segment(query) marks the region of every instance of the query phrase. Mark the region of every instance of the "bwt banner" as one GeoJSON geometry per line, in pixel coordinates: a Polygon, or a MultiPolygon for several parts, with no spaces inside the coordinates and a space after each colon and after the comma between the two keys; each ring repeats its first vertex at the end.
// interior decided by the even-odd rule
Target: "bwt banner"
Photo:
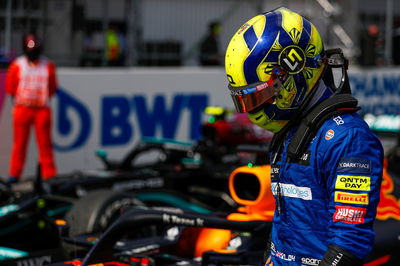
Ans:
{"type": "Polygon", "coordinates": [[[58,100],[58,107],[55,115],[57,131],[61,139],[73,134],[75,127],[80,127],[72,140],[62,145],[55,140],[54,146],[57,151],[69,151],[78,149],[87,143],[93,133],[98,135],[100,146],[109,147],[125,145],[130,144],[136,135],[139,136],[154,137],[158,135],[164,138],[175,138],[179,136],[177,131],[178,127],[181,122],[181,117],[185,112],[189,112],[189,119],[185,122],[189,126],[182,129],[180,136],[185,137],[191,140],[196,140],[200,137],[199,126],[201,122],[202,112],[208,103],[208,95],[205,93],[184,94],[178,93],[171,95],[171,104],[167,106],[168,97],[164,94],[154,95],[153,99],[148,99],[147,95],[112,95],[99,97],[99,113],[93,114],[88,106],[84,104],[62,89],[57,92],[58,100]],[[99,122],[97,132],[92,132],[93,115],[96,115],[99,122]],[[72,112],[74,112],[78,120],[73,122],[72,118],[72,112]],[[132,117],[137,122],[132,124],[132,117]]]}
{"type": "MultiPolygon", "coordinates": [[[[100,162],[93,153],[98,149],[105,149],[111,159],[121,159],[143,136],[152,137],[172,138],[183,141],[194,141],[200,138],[200,125],[204,121],[203,110],[208,104],[234,108],[227,90],[227,81],[223,68],[173,68],[149,69],[141,68],[138,69],[58,69],[59,89],[51,103],[53,112],[53,141],[57,166],[59,173],[70,173],[77,170],[84,170],[102,167],[100,162]]],[[[357,69],[349,73],[353,93],[359,100],[364,112],[380,113],[400,113],[399,99],[400,69],[362,71],[357,69]]],[[[1,87],[0,94],[0,135],[0,176],[7,176],[12,137],[11,100],[4,97],[4,83],[0,76],[1,87]]],[[[32,133],[24,176],[34,175],[38,158],[36,144],[32,133]]]]}
{"type": "MultiPolygon", "coordinates": [[[[227,93],[227,82],[222,68],[203,70],[196,68],[184,68],[166,69],[58,69],[59,88],[55,96],[51,101],[53,122],[53,142],[57,166],[59,173],[68,173],[78,170],[92,169],[102,167],[100,160],[96,158],[95,153],[96,149],[104,149],[109,153],[109,158],[119,160],[143,137],[153,137],[168,138],[186,141],[197,141],[200,137],[200,127],[203,120],[203,110],[208,105],[221,105],[227,107],[231,106],[230,97],[227,93]]],[[[6,98],[0,123],[2,136],[7,136],[1,138],[1,176],[7,176],[12,137],[11,100],[6,98]]],[[[35,140],[32,133],[24,176],[34,175],[38,158],[35,140]]]]}
{"type": "Polygon", "coordinates": [[[378,69],[372,68],[370,69],[356,69],[349,72],[349,78],[353,95],[359,100],[359,104],[362,108],[362,113],[369,113],[377,115],[384,114],[400,114],[400,69],[394,68],[380,68],[378,69]]]}

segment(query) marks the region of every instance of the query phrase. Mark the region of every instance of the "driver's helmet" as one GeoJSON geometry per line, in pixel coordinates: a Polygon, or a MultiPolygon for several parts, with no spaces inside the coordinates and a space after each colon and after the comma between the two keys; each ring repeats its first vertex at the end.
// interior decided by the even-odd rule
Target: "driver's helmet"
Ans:
{"type": "Polygon", "coordinates": [[[42,47],[40,42],[38,38],[35,34],[26,34],[23,38],[23,49],[24,53],[28,58],[30,61],[34,61],[38,59],[39,58],[42,51],[42,47]]]}
{"type": "Polygon", "coordinates": [[[232,38],[227,48],[225,60],[225,67],[229,84],[228,86],[237,111],[242,112],[247,112],[251,121],[260,126],[275,133],[279,132],[298,113],[317,86],[323,74],[325,67],[323,43],[317,30],[313,24],[297,13],[285,8],[280,8],[269,12],[255,16],[239,28],[232,38]]]}

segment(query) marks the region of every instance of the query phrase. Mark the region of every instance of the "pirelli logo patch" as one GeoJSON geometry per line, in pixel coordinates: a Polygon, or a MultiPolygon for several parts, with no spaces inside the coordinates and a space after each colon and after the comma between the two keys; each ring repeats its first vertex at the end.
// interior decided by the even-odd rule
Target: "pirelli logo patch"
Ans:
{"type": "Polygon", "coordinates": [[[333,221],[336,222],[341,222],[345,223],[352,224],[364,223],[364,219],[366,214],[366,208],[360,208],[348,206],[335,206],[336,210],[333,217],[333,221]]]}
{"type": "Polygon", "coordinates": [[[346,203],[357,204],[368,205],[369,201],[368,194],[358,194],[335,191],[334,201],[337,202],[346,203]]]}
{"type": "Polygon", "coordinates": [[[341,175],[337,175],[335,187],[337,189],[351,190],[364,191],[370,191],[370,177],[368,176],[357,176],[341,175]]]}

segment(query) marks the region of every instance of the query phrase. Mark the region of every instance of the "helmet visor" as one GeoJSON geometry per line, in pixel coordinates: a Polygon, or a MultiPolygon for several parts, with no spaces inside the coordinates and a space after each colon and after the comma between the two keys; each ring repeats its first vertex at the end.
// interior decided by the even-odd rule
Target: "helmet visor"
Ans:
{"type": "Polygon", "coordinates": [[[278,95],[279,92],[283,86],[279,78],[272,78],[265,82],[261,82],[241,87],[234,87],[229,84],[228,87],[230,91],[235,107],[237,111],[242,113],[251,111],[265,103],[265,102],[272,101],[273,98],[278,95]]]}

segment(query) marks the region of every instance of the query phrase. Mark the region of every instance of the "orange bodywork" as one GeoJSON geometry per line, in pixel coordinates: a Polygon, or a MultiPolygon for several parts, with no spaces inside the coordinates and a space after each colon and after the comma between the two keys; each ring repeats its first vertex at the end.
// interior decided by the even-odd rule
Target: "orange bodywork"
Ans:
{"type": "MultiPolygon", "coordinates": [[[[251,167],[245,166],[237,168],[230,174],[229,181],[229,191],[232,197],[241,207],[238,208],[236,213],[232,213],[227,216],[227,220],[238,221],[249,221],[260,220],[271,221],[273,217],[275,206],[275,200],[272,194],[270,176],[270,165],[264,165],[251,167]],[[236,191],[241,187],[235,187],[235,180],[240,177],[243,177],[247,179],[253,179],[253,181],[258,181],[259,187],[258,195],[254,195],[255,201],[238,196],[241,194],[236,191]]],[[[201,257],[205,251],[229,252],[233,252],[236,250],[226,250],[232,237],[232,231],[230,230],[215,229],[211,228],[196,228],[198,231],[196,235],[196,240],[193,257],[201,257]]]]}
{"type": "Polygon", "coordinates": [[[376,218],[379,220],[386,220],[390,218],[397,219],[395,220],[400,220],[400,199],[396,198],[393,194],[394,188],[394,182],[387,170],[387,166],[388,162],[385,158],[383,172],[383,177],[380,194],[380,201],[378,205],[376,218]]]}
{"type": "Polygon", "coordinates": [[[233,213],[228,216],[229,220],[241,221],[262,220],[271,221],[274,214],[275,204],[275,200],[271,190],[270,165],[264,165],[252,167],[243,166],[236,169],[232,172],[229,178],[229,190],[232,197],[238,204],[243,206],[238,208],[238,213],[233,213]],[[255,200],[251,200],[240,197],[237,191],[241,189],[240,187],[235,188],[235,181],[239,175],[243,175],[246,178],[256,178],[259,184],[260,189],[259,190],[258,195],[255,200]]]}

